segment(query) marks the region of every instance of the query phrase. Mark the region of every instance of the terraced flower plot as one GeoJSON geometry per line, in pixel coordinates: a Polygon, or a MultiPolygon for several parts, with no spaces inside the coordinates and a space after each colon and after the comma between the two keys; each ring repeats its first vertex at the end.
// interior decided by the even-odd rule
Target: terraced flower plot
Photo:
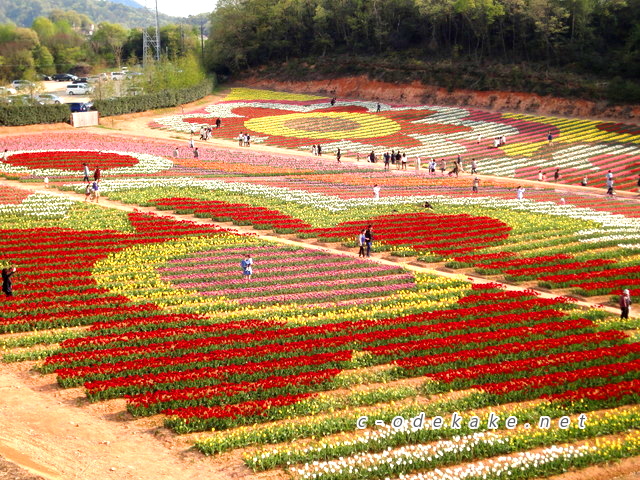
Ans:
{"type": "Polygon", "coordinates": [[[627,125],[520,114],[503,114],[456,107],[395,105],[382,104],[379,112],[377,102],[342,100],[333,107],[325,97],[278,94],[274,92],[239,88],[233,89],[226,101],[207,106],[198,112],[156,119],[150,126],[185,132],[214,124],[219,117],[223,127],[212,130],[214,136],[235,140],[240,132],[249,132],[254,142],[309,151],[313,144],[321,144],[325,152],[334,154],[339,147],[343,154],[366,157],[374,150],[379,160],[385,151],[400,150],[408,155],[411,166],[421,156],[423,168],[429,158],[453,160],[457,155],[463,155],[467,168],[473,157],[481,164],[480,172],[487,174],[536,180],[540,171],[551,181],[556,168],[561,170],[559,182],[578,185],[586,175],[589,185],[604,188],[606,171],[613,170],[616,188],[633,189],[640,171],[637,127],[627,125]],[[494,140],[503,136],[507,143],[496,146],[494,140]]]}
{"type": "MultiPolygon", "coordinates": [[[[636,319],[618,320],[600,308],[580,309],[566,295],[586,295],[605,303],[625,287],[637,296],[640,261],[640,208],[635,201],[527,188],[524,200],[515,200],[514,182],[485,181],[477,195],[470,192],[469,177],[371,171],[365,162],[337,165],[335,158],[262,154],[250,149],[232,153],[204,145],[200,159],[190,158],[185,144],[174,158],[173,143],[157,140],[141,142],[73,133],[55,139],[39,136],[7,138],[10,154],[0,168],[4,175],[34,181],[45,175],[68,182],[65,188],[82,194],[81,163],[103,167],[101,190],[106,198],[265,231],[287,241],[269,241],[225,227],[134,211],[127,213],[85,203],[78,197],[0,187],[0,259],[17,264],[13,298],[3,298],[0,313],[0,341],[5,361],[37,360],[37,369],[62,388],[80,388],[89,400],[133,415],[132,425],[163,426],[183,437],[215,462],[234,464],[249,479],[254,471],[279,480],[542,478],[639,455],[640,354],[636,319]],[[373,225],[373,259],[356,258],[356,234],[373,225]],[[443,277],[421,268],[428,263],[488,278],[474,285],[463,275],[443,277]],[[491,280],[552,289],[554,295],[541,295],[531,289],[509,290],[491,280]],[[249,253],[254,261],[252,279],[243,278],[240,262],[249,253]],[[383,186],[379,200],[370,195],[374,183],[383,186]],[[405,268],[387,260],[409,258],[405,268]]],[[[413,162],[418,155],[479,157],[480,170],[518,178],[537,176],[538,161],[559,162],[563,181],[614,164],[616,178],[633,173],[637,131],[624,126],[440,107],[385,105],[377,113],[369,102],[342,102],[330,109],[326,99],[235,89],[223,103],[165,121],[164,127],[180,130],[223,118],[223,127],[213,134],[233,140],[240,129],[252,132],[253,142],[307,149],[313,142],[351,155],[389,148],[405,149],[413,162]],[[507,135],[507,145],[488,148],[492,135],[507,135]]]]}

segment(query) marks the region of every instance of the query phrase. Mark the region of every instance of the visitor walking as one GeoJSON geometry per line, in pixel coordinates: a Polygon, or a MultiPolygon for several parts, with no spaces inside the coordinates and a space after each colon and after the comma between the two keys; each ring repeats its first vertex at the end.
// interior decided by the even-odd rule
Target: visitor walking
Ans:
{"type": "Polygon", "coordinates": [[[221,124],[221,119],[219,118],[217,118],[215,124],[216,124],[216,128],[220,128],[221,124]]]}
{"type": "Polygon", "coordinates": [[[241,148],[243,145],[243,143],[244,135],[241,131],[238,136],[238,144],[241,148]]]}
{"type": "Polygon", "coordinates": [[[588,184],[588,176],[585,175],[582,180],[581,182],[581,186],[586,187],[588,184]]]}
{"type": "Polygon", "coordinates": [[[444,176],[446,171],[446,160],[443,158],[441,161],[441,165],[440,167],[441,171],[441,175],[444,176]]]}
{"type": "Polygon", "coordinates": [[[194,153],[194,158],[199,158],[199,153],[198,148],[197,146],[194,150],[193,155],[194,153]]]}
{"type": "Polygon", "coordinates": [[[406,170],[407,168],[407,164],[408,160],[406,154],[407,153],[403,153],[401,159],[402,170],[406,170]]]}
{"type": "Polygon", "coordinates": [[[194,142],[193,138],[190,138],[189,143],[190,148],[193,149],[195,145],[194,142]]]}
{"type": "Polygon", "coordinates": [[[87,163],[83,163],[83,176],[84,174],[83,180],[84,182],[89,183],[90,181],[90,171],[89,167],[87,163]]]}
{"type": "Polygon", "coordinates": [[[548,144],[551,145],[553,141],[553,136],[551,132],[552,131],[549,131],[547,136],[548,144]]]}
{"type": "Polygon", "coordinates": [[[338,163],[341,163],[341,153],[340,148],[337,149],[336,158],[338,163]]]}
{"type": "Polygon", "coordinates": [[[381,189],[379,185],[375,184],[373,188],[374,198],[375,199],[379,199],[380,197],[380,191],[381,189]]]}
{"type": "Polygon", "coordinates": [[[383,156],[384,162],[384,170],[389,170],[390,168],[390,159],[391,157],[389,153],[387,152],[385,152],[383,156]]]}
{"type": "Polygon", "coordinates": [[[99,195],[100,197],[99,188],[99,181],[94,181],[92,185],[92,190],[93,190],[92,194],[93,198],[97,204],[99,201],[99,195]]]}
{"type": "Polygon", "coordinates": [[[621,312],[620,319],[628,319],[629,312],[631,303],[630,293],[628,289],[625,289],[620,297],[619,303],[621,312]]]}
{"type": "Polygon", "coordinates": [[[477,177],[475,177],[473,181],[472,188],[472,193],[476,194],[477,193],[478,193],[479,182],[479,178],[477,177]]]}
{"type": "Polygon", "coordinates": [[[560,177],[560,175],[559,168],[557,168],[554,173],[554,182],[557,183],[560,177]]]}
{"type": "Polygon", "coordinates": [[[358,252],[359,257],[365,257],[365,246],[366,242],[365,235],[366,229],[362,229],[358,236],[357,235],[357,240],[359,247],[359,254],[358,252]]]}
{"type": "Polygon", "coordinates": [[[250,254],[247,254],[245,260],[244,258],[241,262],[242,273],[245,280],[247,282],[251,280],[253,263],[254,263],[250,254]]]}
{"type": "Polygon", "coordinates": [[[521,186],[519,186],[516,191],[516,195],[518,200],[523,200],[524,196],[525,188],[521,186]]]}
{"type": "Polygon", "coordinates": [[[176,147],[173,152],[173,157],[176,158],[178,157],[179,152],[178,147],[176,147]]]}
{"type": "Polygon", "coordinates": [[[379,113],[381,110],[381,106],[379,102],[377,104],[376,113],[379,113]]]}
{"type": "Polygon", "coordinates": [[[475,158],[473,158],[471,164],[471,174],[476,174],[477,172],[477,163],[475,158]]]}
{"type": "Polygon", "coordinates": [[[2,292],[8,297],[13,296],[12,283],[12,279],[11,277],[15,274],[16,270],[15,266],[12,265],[3,269],[1,273],[2,279],[2,292]]]}
{"type": "Polygon", "coordinates": [[[96,182],[100,181],[101,175],[101,171],[99,167],[100,166],[97,166],[94,172],[94,182],[96,182]]]}
{"type": "Polygon", "coordinates": [[[606,175],[607,196],[608,195],[612,196],[614,193],[613,189],[614,181],[613,174],[611,170],[610,169],[606,175]]]}
{"type": "Polygon", "coordinates": [[[368,225],[365,231],[365,236],[364,234],[366,246],[366,257],[370,257],[371,250],[372,246],[373,236],[373,227],[370,225],[368,225]]]}
{"type": "Polygon", "coordinates": [[[93,187],[91,183],[87,183],[86,187],[85,188],[85,202],[86,202],[93,198],[91,198],[93,194],[93,187]]]}

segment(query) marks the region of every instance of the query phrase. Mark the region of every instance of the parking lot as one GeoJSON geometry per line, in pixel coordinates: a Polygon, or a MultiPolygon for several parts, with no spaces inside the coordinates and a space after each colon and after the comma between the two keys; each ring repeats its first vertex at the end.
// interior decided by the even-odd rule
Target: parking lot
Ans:
{"type": "Polygon", "coordinates": [[[87,95],[67,95],[66,90],[66,86],[72,82],[43,81],[44,91],[41,93],[52,93],[59,96],[61,98],[63,103],[84,102],[89,102],[91,99],[91,97],[87,95]]]}

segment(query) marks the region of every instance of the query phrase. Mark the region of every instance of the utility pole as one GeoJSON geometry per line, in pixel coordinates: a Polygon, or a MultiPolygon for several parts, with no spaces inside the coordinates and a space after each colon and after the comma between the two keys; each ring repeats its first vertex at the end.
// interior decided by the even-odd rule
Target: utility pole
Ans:
{"type": "Polygon", "coordinates": [[[155,19],[156,23],[156,61],[159,62],[160,58],[160,37],[159,24],[158,7],[157,0],[155,1],[156,11],[155,19]]]}

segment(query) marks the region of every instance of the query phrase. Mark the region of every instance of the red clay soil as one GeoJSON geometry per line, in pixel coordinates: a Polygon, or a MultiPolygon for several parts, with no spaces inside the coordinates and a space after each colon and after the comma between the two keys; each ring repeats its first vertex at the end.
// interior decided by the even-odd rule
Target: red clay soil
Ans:
{"type": "Polygon", "coordinates": [[[444,88],[426,85],[416,81],[406,84],[389,83],[371,80],[365,75],[357,76],[299,82],[281,81],[251,77],[242,80],[239,84],[247,87],[272,89],[296,93],[318,94],[340,98],[352,98],[410,105],[429,104],[471,107],[496,111],[528,113],[609,120],[636,124],[640,123],[640,105],[622,106],[610,106],[605,102],[594,102],[586,100],[569,99],[519,92],[456,90],[450,91],[444,88]]]}

